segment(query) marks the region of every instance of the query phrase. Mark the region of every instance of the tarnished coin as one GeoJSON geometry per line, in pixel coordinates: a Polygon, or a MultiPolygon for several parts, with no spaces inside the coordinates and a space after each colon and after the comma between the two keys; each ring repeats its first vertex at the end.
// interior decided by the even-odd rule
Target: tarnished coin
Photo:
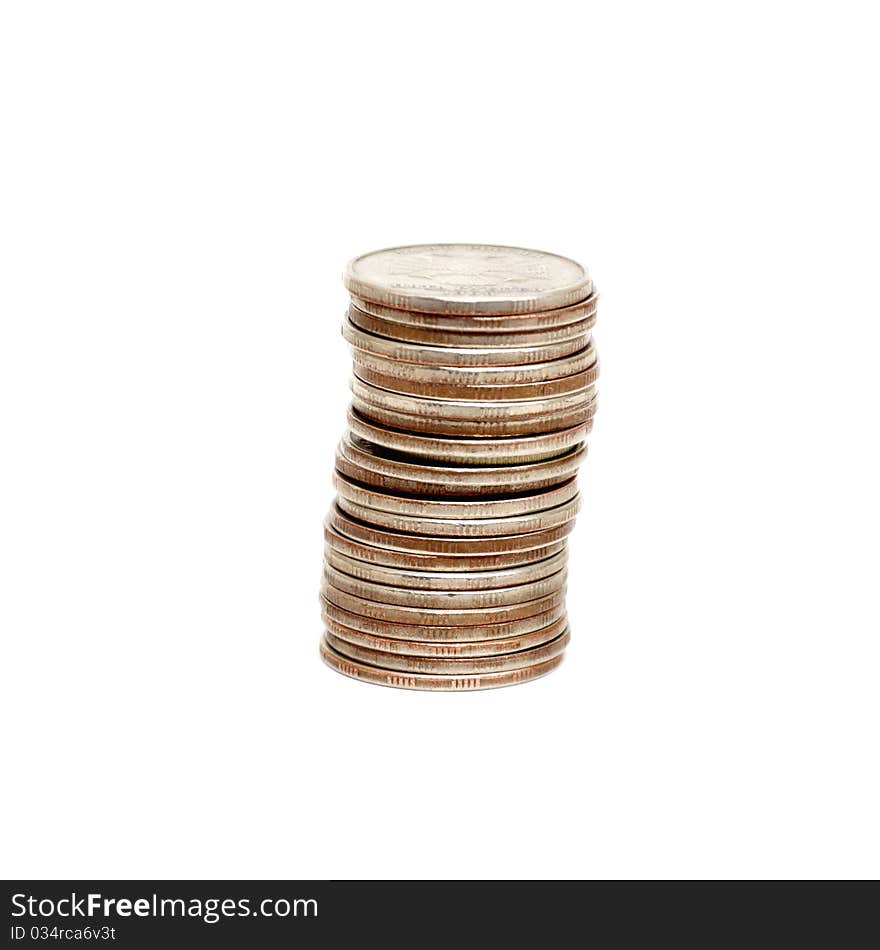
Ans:
{"type": "Polygon", "coordinates": [[[391,623],[449,627],[461,625],[468,626],[484,626],[503,623],[543,613],[564,604],[565,589],[561,588],[536,600],[492,607],[476,608],[428,608],[393,604],[379,602],[343,591],[323,580],[320,592],[324,598],[337,606],[354,613],[391,623]]]}
{"type": "Polygon", "coordinates": [[[586,371],[595,366],[599,357],[595,345],[592,341],[582,349],[561,358],[521,365],[502,365],[458,366],[450,364],[422,364],[393,359],[355,347],[350,350],[356,373],[358,366],[390,377],[428,382],[461,385],[509,385],[530,384],[555,380],[586,371]]]}
{"type": "Polygon", "coordinates": [[[513,464],[549,458],[557,455],[584,441],[591,428],[591,420],[563,430],[516,437],[440,437],[410,432],[373,422],[358,414],[356,410],[349,409],[348,423],[353,434],[382,447],[417,457],[468,464],[513,464]]]}
{"type": "Polygon", "coordinates": [[[519,332],[550,329],[584,321],[588,321],[587,330],[595,323],[598,295],[594,290],[589,296],[567,307],[517,314],[474,314],[462,315],[430,313],[389,307],[352,295],[351,304],[360,311],[387,321],[398,323],[411,327],[474,333],[519,332]]]}
{"type": "Polygon", "coordinates": [[[556,396],[524,400],[494,401],[429,397],[397,393],[367,383],[354,376],[351,381],[350,387],[355,397],[382,409],[423,417],[428,421],[436,419],[441,420],[507,421],[520,418],[527,419],[550,418],[557,414],[584,409],[591,404],[596,394],[595,387],[589,387],[556,396]]]}
{"type": "Polygon", "coordinates": [[[587,318],[558,327],[520,331],[474,331],[473,327],[468,331],[458,331],[450,327],[439,329],[411,325],[407,323],[389,320],[364,312],[352,304],[347,313],[349,321],[363,331],[394,340],[438,346],[467,347],[530,347],[586,338],[593,324],[592,318],[587,318]]]}
{"type": "Polygon", "coordinates": [[[417,433],[442,436],[477,438],[512,437],[560,431],[591,420],[595,413],[595,400],[588,404],[586,408],[533,417],[502,419],[443,419],[435,416],[417,415],[381,408],[354,395],[352,402],[352,407],[364,417],[384,425],[417,433]]]}
{"type": "Polygon", "coordinates": [[[359,579],[337,570],[324,561],[324,580],[338,590],[377,603],[439,610],[478,609],[490,608],[530,602],[563,588],[567,578],[567,572],[564,568],[549,576],[531,582],[503,588],[455,590],[422,590],[410,588],[401,588],[359,579]]]}
{"type": "Polygon", "coordinates": [[[556,668],[562,662],[563,654],[528,667],[508,671],[455,676],[451,675],[408,673],[383,670],[377,667],[347,659],[330,647],[322,638],[320,649],[322,658],[333,669],[350,677],[366,682],[393,687],[437,691],[462,691],[488,689],[517,684],[542,676],[556,668]]]}
{"type": "Polygon", "coordinates": [[[389,391],[416,396],[487,401],[509,401],[543,399],[592,388],[598,377],[598,362],[588,370],[553,380],[531,383],[500,385],[487,385],[464,382],[454,383],[434,382],[402,376],[396,377],[377,372],[359,364],[354,364],[353,371],[355,376],[364,382],[389,391]]]}
{"type": "Polygon", "coordinates": [[[559,484],[575,475],[587,452],[586,444],[581,444],[555,458],[517,465],[490,466],[486,465],[437,464],[410,459],[403,455],[390,452],[358,438],[349,432],[342,438],[337,453],[337,468],[352,479],[384,489],[412,494],[474,495],[537,490],[559,484]],[[351,473],[343,467],[343,462],[354,468],[351,473]]]}
{"type": "Polygon", "coordinates": [[[518,516],[555,508],[574,498],[578,491],[576,477],[552,488],[536,491],[505,495],[458,498],[454,497],[442,498],[431,496],[405,496],[381,491],[357,484],[334,471],[333,483],[340,498],[373,509],[425,518],[469,520],[497,519],[509,516],[518,516]]]}
{"type": "Polygon", "coordinates": [[[328,630],[325,634],[326,643],[339,654],[355,661],[369,664],[379,668],[419,673],[453,675],[483,673],[519,669],[561,655],[571,637],[566,630],[550,642],[509,654],[495,654],[483,657],[429,657],[385,652],[350,643],[328,630]]]}
{"type": "Polygon", "coordinates": [[[370,562],[361,561],[342,554],[326,544],[324,555],[326,563],[335,569],[357,579],[404,588],[441,591],[462,590],[483,590],[525,584],[554,574],[565,566],[567,559],[567,549],[544,560],[517,567],[498,570],[443,572],[383,567],[370,562]]]}
{"type": "Polygon", "coordinates": [[[346,267],[344,282],[350,293],[386,306],[418,311],[464,314],[495,313],[524,313],[569,306],[587,297],[593,288],[586,269],[573,260],[541,251],[514,247],[473,244],[428,244],[384,249],[353,258],[346,267]]]}
{"type": "Polygon", "coordinates": [[[561,602],[550,608],[532,615],[508,621],[483,623],[474,625],[459,624],[451,625],[393,622],[373,618],[344,609],[322,597],[322,618],[327,626],[336,625],[368,635],[402,641],[409,641],[441,647],[445,645],[469,645],[489,652],[491,648],[490,640],[502,642],[543,631],[565,618],[565,607],[561,602]]]}
{"type": "Polygon", "coordinates": [[[358,542],[401,552],[425,555],[460,556],[496,555],[512,552],[531,552],[565,538],[573,530],[574,520],[570,519],[533,532],[525,532],[508,536],[498,535],[487,537],[446,536],[417,534],[398,531],[373,525],[346,513],[337,504],[332,507],[328,517],[329,525],[342,535],[358,542]]]}
{"type": "Polygon", "coordinates": [[[571,355],[584,349],[589,341],[587,334],[555,342],[534,342],[530,345],[495,347],[476,345],[463,347],[443,346],[397,340],[364,331],[347,319],[343,322],[342,335],[353,348],[391,360],[420,365],[475,367],[498,366],[519,366],[536,363],[544,363],[571,355]]]}
{"type": "Polygon", "coordinates": [[[540,561],[566,550],[567,541],[563,539],[531,550],[502,552],[486,554],[448,556],[436,554],[418,554],[413,552],[396,550],[358,542],[346,537],[335,530],[328,519],[325,523],[324,539],[328,546],[342,554],[368,563],[406,570],[424,570],[436,572],[455,572],[468,571],[475,572],[503,570],[540,561]]]}
{"type": "Polygon", "coordinates": [[[326,629],[341,640],[354,645],[394,654],[428,657],[478,657],[517,652],[552,641],[567,629],[567,619],[565,615],[545,627],[516,636],[478,641],[466,641],[446,642],[395,639],[391,637],[373,635],[348,627],[329,618],[324,614],[326,629]]]}

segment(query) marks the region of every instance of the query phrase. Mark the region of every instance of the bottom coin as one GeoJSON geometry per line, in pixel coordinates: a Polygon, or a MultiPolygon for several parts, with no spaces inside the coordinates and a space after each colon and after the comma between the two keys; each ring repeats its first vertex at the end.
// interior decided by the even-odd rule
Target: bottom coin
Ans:
{"type": "Polygon", "coordinates": [[[338,653],[351,660],[365,663],[383,669],[417,673],[452,675],[498,672],[525,668],[560,655],[571,639],[567,629],[548,643],[510,653],[485,656],[453,657],[434,657],[402,655],[369,648],[353,644],[337,636],[329,630],[325,632],[325,642],[338,653]]]}
{"type": "Polygon", "coordinates": [[[490,689],[512,685],[538,678],[550,672],[561,664],[564,654],[539,662],[531,666],[513,670],[465,675],[446,675],[391,671],[367,664],[350,660],[341,655],[321,639],[320,650],[323,661],[336,671],[355,679],[380,685],[409,689],[436,691],[464,691],[490,689]]]}

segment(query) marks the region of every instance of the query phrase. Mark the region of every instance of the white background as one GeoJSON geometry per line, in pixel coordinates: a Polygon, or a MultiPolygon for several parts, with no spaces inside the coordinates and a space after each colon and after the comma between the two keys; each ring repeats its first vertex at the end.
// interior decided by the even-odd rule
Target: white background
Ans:
{"type": "Polygon", "coordinates": [[[876,876],[880,873],[878,726],[878,180],[876,23],[859,3],[471,3],[5,3],[0,21],[0,230],[2,578],[3,877],[605,877],[876,876]],[[318,582],[334,447],[344,428],[349,358],[338,330],[346,299],[339,275],[349,256],[390,244],[451,240],[511,243],[554,250],[586,262],[600,290],[601,406],[582,479],[586,503],[573,539],[569,608],[575,638],[561,671],[531,685],[473,695],[420,694],[366,686],[332,673],[319,662],[318,582]]]}

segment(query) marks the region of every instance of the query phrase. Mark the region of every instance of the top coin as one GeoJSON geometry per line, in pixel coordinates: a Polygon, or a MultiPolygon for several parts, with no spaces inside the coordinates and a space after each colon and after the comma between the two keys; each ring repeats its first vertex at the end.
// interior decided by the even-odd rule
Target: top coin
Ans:
{"type": "Polygon", "coordinates": [[[465,314],[509,314],[530,313],[569,306],[587,297],[593,290],[587,270],[573,260],[549,253],[524,248],[475,244],[429,244],[390,248],[355,257],[347,266],[343,280],[350,293],[375,303],[394,308],[432,313],[465,314]]]}

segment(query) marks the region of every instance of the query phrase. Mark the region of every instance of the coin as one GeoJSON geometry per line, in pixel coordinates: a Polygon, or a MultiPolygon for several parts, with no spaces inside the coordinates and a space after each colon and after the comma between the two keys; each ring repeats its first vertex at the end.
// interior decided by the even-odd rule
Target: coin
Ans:
{"type": "Polygon", "coordinates": [[[572,476],[570,471],[555,474],[549,474],[545,477],[535,476],[527,481],[516,480],[512,485],[506,486],[497,478],[490,483],[481,485],[477,484],[471,485],[466,481],[456,482],[430,481],[420,482],[415,479],[403,479],[393,476],[379,473],[353,462],[338,449],[336,457],[336,470],[351,480],[383,490],[389,490],[402,494],[430,494],[439,496],[472,495],[495,495],[511,489],[524,491],[552,487],[572,476]]]}
{"type": "Polygon", "coordinates": [[[420,554],[395,550],[369,544],[362,544],[346,537],[331,527],[329,519],[325,524],[325,543],[336,551],[359,560],[379,565],[413,570],[448,571],[452,572],[467,571],[480,572],[506,569],[546,559],[566,549],[565,538],[531,550],[502,552],[478,555],[458,555],[420,554]]]}
{"type": "Polygon", "coordinates": [[[517,384],[487,385],[463,382],[433,382],[407,376],[392,376],[374,371],[363,365],[354,364],[354,376],[364,382],[391,392],[427,397],[435,397],[476,401],[507,401],[540,399],[592,388],[598,376],[598,364],[594,364],[589,370],[552,380],[517,384]]]}
{"type": "Polygon", "coordinates": [[[346,513],[337,504],[331,509],[328,519],[330,526],[343,535],[356,541],[406,553],[428,555],[459,556],[494,555],[513,552],[530,552],[565,538],[573,530],[573,518],[536,531],[510,535],[496,535],[488,537],[444,536],[407,533],[372,525],[346,513]]]}
{"type": "Polygon", "coordinates": [[[584,409],[570,410],[541,417],[517,418],[497,420],[461,420],[409,414],[381,408],[358,397],[352,399],[352,407],[364,417],[387,426],[422,434],[476,438],[511,437],[558,431],[569,428],[591,419],[595,413],[595,403],[590,403],[584,409]]]}
{"type": "Polygon", "coordinates": [[[452,328],[430,328],[393,320],[388,320],[365,312],[352,305],[347,312],[349,321],[363,331],[394,340],[438,346],[465,347],[479,346],[484,347],[529,347],[587,337],[593,324],[592,318],[587,318],[558,327],[520,331],[476,331],[472,328],[458,331],[452,328]]]}
{"type": "Polygon", "coordinates": [[[477,244],[427,244],[384,249],[356,257],[347,264],[343,282],[350,293],[387,306],[420,311],[465,314],[494,313],[526,313],[571,305],[587,297],[593,289],[589,276],[582,266],[570,259],[533,249],[477,244]]]}
{"type": "Polygon", "coordinates": [[[478,367],[458,366],[451,364],[426,364],[394,359],[355,347],[351,347],[351,356],[357,373],[359,366],[393,378],[401,378],[428,382],[461,385],[500,385],[525,384],[552,381],[586,371],[595,366],[598,358],[595,344],[591,341],[581,349],[560,358],[520,365],[487,365],[478,367]]]}
{"type": "Polygon", "coordinates": [[[509,587],[486,589],[447,590],[404,588],[358,579],[336,569],[324,561],[324,580],[337,590],[377,603],[439,610],[484,609],[530,602],[564,588],[568,573],[564,568],[547,577],[509,587]]]}
{"type": "Polygon", "coordinates": [[[324,598],[337,606],[363,616],[398,624],[452,627],[460,625],[475,627],[503,623],[543,613],[564,603],[565,589],[561,588],[535,600],[491,607],[431,608],[408,606],[380,602],[343,591],[324,580],[321,587],[321,592],[324,598]]]}
{"type": "Polygon", "coordinates": [[[353,376],[350,386],[354,396],[379,408],[416,416],[424,417],[428,420],[444,420],[506,421],[519,418],[528,419],[550,418],[556,414],[582,409],[589,405],[596,395],[595,388],[589,387],[555,396],[542,398],[498,401],[476,401],[468,399],[428,398],[424,396],[403,394],[383,389],[363,381],[353,376]]]}
{"type": "Polygon", "coordinates": [[[469,464],[512,464],[554,457],[584,441],[591,428],[591,422],[587,421],[563,430],[515,437],[504,436],[479,438],[462,436],[433,437],[371,422],[351,408],[347,417],[350,430],[360,437],[377,445],[417,457],[469,464]]]}
{"type": "Polygon", "coordinates": [[[491,621],[475,624],[424,624],[404,622],[394,622],[365,616],[341,607],[322,597],[322,618],[327,626],[338,625],[368,635],[437,646],[469,644],[475,649],[484,649],[488,652],[491,648],[489,641],[504,641],[523,636],[529,636],[545,629],[565,618],[565,607],[561,601],[550,608],[528,616],[500,622],[491,621]]]}
{"type": "Polygon", "coordinates": [[[526,583],[549,576],[562,569],[567,561],[567,550],[540,561],[517,567],[497,570],[444,572],[428,571],[385,567],[353,558],[335,551],[331,546],[325,546],[325,562],[335,569],[357,579],[404,588],[445,591],[454,590],[478,590],[507,587],[526,583]]]}
{"type": "Polygon", "coordinates": [[[342,438],[337,453],[337,467],[356,481],[407,493],[426,493],[472,495],[536,490],[558,484],[574,476],[588,451],[583,443],[555,458],[517,465],[492,466],[488,465],[434,464],[409,458],[380,448],[360,439],[349,432],[342,438]],[[351,475],[339,466],[343,462],[356,468],[359,475],[351,475]]]}
{"type": "Polygon", "coordinates": [[[458,367],[519,366],[535,363],[543,363],[569,356],[584,349],[590,340],[586,334],[554,342],[537,341],[530,345],[496,347],[476,345],[463,347],[457,346],[442,346],[396,340],[365,331],[346,319],[342,329],[343,336],[353,348],[391,360],[422,365],[454,366],[458,367]]]}
{"type": "Polygon", "coordinates": [[[588,297],[566,307],[528,313],[506,314],[472,314],[462,315],[431,313],[384,306],[355,295],[351,295],[351,304],[362,312],[390,322],[401,323],[407,326],[438,330],[474,333],[519,332],[537,331],[556,328],[587,320],[589,329],[595,324],[598,295],[594,290],[588,297]]]}
{"type": "Polygon", "coordinates": [[[322,659],[333,669],[350,677],[371,683],[400,688],[440,691],[462,691],[494,688],[517,684],[542,676],[556,668],[562,662],[563,654],[528,667],[508,671],[454,676],[433,674],[407,673],[383,670],[379,668],[347,659],[330,647],[322,638],[320,648],[322,659]]]}
{"type": "Polygon", "coordinates": [[[394,531],[433,536],[446,536],[475,538],[535,532],[573,520],[580,507],[580,496],[576,495],[568,501],[553,508],[523,514],[492,518],[470,518],[464,519],[416,516],[364,506],[341,496],[337,498],[337,503],[342,510],[356,518],[394,531]]]}
{"type": "Polygon", "coordinates": [[[564,614],[552,623],[531,632],[518,635],[486,640],[446,642],[396,639],[391,637],[371,635],[337,622],[324,613],[323,617],[327,630],[340,639],[351,644],[389,653],[428,657],[451,657],[484,656],[516,652],[549,642],[567,629],[567,619],[564,614]]]}
{"type": "Polygon", "coordinates": [[[570,637],[567,631],[560,634],[554,639],[546,643],[511,653],[477,657],[458,656],[452,657],[430,657],[381,651],[354,644],[336,636],[330,631],[325,631],[325,642],[339,654],[351,660],[368,664],[382,669],[421,673],[453,675],[483,673],[519,669],[560,655],[568,644],[570,637]]]}
{"type": "Polygon", "coordinates": [[[476,498],[463,497],[441,498],[430,496],[404,496],[378,490],[357,484],[336,472],[333,477],[333,483],[340,498],[373,509],[425,518],[477,520],[496,519],[508,516],[518,516],[554,508],[574,498],[578,490],[576,477],[551,488],[537,491],[476,498]]]}

